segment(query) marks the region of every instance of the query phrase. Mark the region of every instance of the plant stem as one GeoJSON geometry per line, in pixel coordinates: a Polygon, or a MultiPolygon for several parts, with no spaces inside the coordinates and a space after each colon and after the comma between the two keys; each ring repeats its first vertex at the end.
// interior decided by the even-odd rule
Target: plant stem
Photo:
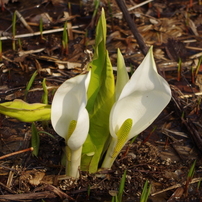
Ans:
{"type": "Polygon", "coordinates": [[[123,148],[127,141],[122,142],[118,142],[117,138],[112,138],[106,154],[103,162],[101,168],[106,169],[111,169],[112,166],[114,162],[121,150],[123,148]],[[119,145],[117,148],[118,143],[119,145]]]}
{"type": "Polygon", "coordinates": [[[68,147],[70,146],[66,146],[66,149],[65,147],[67,161],[66,162],[66,175],[70,177],[77,178],[79,177],[79,169],[81,160],[81,156],[82,148],[81,146],[80,148],[76,150],[72,150],[68,147]]]}

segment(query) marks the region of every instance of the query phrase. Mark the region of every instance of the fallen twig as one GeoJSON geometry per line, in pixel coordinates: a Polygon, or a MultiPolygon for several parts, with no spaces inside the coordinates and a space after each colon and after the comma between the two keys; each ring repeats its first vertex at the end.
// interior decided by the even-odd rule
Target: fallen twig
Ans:
{"type": "Polygon", "coordinates": [[[33,151],[33,147],[32,147],[22,150],[10,153],[11,154],[7,154],[0,157],[0,160],[8,157],[22,153],[29,151],[33,151]]]}
{"type": "Polygon", "coordinates": [[[4,195],[0,195],[0,199],[13,200],[17,201],[18,200],[34,199],[40,199],[51,198],[55,198],[58,196],[52,191],[46,191],[42,192],[31,193],[21,194],[14,194],[4,195]]]}
{"type": "MultiPolygon", "coordinates": [[[[154,1],[152,0],[149,0],[145,1],[141,3],[136,5],[129,8],[128,7],[128,11],[130,11],[140,7],[148,3],[154,1]]],[[[123,14],[122,13],[122,12],[118,12],[120,13],[117,13],[112,16],[117,17],[123,14]]]]}
{"type": "MultiPolygon", "coordinates": [[[[57,28],[59,29],[46,30],[41,33],[40,31],[38,32],[23,34],[17,35],[16,34],[15,39],[21,38],[25,38],[28,37],[37,36],[43,34],[43,35],[45,34],[49,34],[63,31],[65,29],[63,28],[57,28]]],[[[0,40],[11,40],[12,38],[8,36],[4,36],[6,37],[0,37],[0,40]]],[[[72,29],[74,29],[84,26],[82,25],[78,26],[72,26],[72,29]]],[[[73,30],[72,30],[73,32],[75,31],[73,30]]]]}
{"type": "Polygon", "coordinates": [[[124,15],[126,22],[127,20],[128,25],[131,30],[131,31],[136,39],[138,44],[139,44],[140,49],[144,56],[145,55],[146,55],[148,51],[148,48],[145,43],[136,26],[136,25],[132,19],[125,4],[123,0],[116,0],[117,3],[120,9],[123,13],[123,17],[124,15]]]}
{"type": "MultiPolygon", "coordinates": [[[[154,193],[150,195],[152,196],[165,192],[170,190],[175,189],[182,186],[186,184],[186,181],[181,184],[177,184],[162,190],[154,193]]],[[[201,178],[195,178],[191,180],[190,184],[191,184],[201,181],[201,178]]]]}

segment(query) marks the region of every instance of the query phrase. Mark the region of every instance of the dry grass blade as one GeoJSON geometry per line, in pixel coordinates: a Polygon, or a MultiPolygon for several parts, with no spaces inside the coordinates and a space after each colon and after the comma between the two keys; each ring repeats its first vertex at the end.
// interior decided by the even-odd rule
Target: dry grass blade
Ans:
{"type": "Polygon", "coordinates": [[[16,10],[16,12],[15,10],[16,14],[25,27],[32,33],[34,33],[33,29],[31,28],[24,18],[20,13],[20,12],[16,10]]]}
{"type": "MultiPolygon", "coordinates": [[[[22,38],[30,37],[34,36],[38,36],[42,34],[41,33],[40,31],[38,32],[31,33],[25,34],[15,35],[15,39],[22,38]]],[[[59,29],[46,30],[42,32],[43,36],[45,34],[49,34],[59,32],[61,32],[65,29],[63,28],[57,28],[59,29]]],[[[1,40],[10,40],[11,38],[6,36],[5,37],[1,37],[1,40]]],[[[75,29],[84,26],[82,25],[78,26],[72,26],[72,29],[75,29]]],[[[73,30],[71,31],[75,32],[73,30]]]]}

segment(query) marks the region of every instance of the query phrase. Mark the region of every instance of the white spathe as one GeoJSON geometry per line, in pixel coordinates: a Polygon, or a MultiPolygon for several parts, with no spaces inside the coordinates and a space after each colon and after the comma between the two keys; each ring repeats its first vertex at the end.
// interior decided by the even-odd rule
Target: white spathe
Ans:
{"type": "MultiPolygon", "coordinates": [[[[171,98],[171,90],[168,84],[165,79],[158,74],[156,66],[153,57],[152,46],[141,64],[134,73],[128,82],[124,86],[118,99],[114,104],[111,110],[109,123],[111,138],[110,144],[103,162],[102,168],[111,168],[112,164],[123,147],[127,142],[127,141],[140,133],[148,127],[157,117],[166,106],[169,102],[171,98]]],[[[121,77],[117,78],[121,80],[121,77]]]]}
{"type": "Polygon", "coordinates": [[[171,98],[171,91],[169,85],[164,78],[159,75],[155,64],[152,49],[151,47],[143,61],[126,84],[123,89],[119,97],[119,98],[113,106],[110,115],[110,132],[113,138],[116,138],[116,134],[126,119],[131,118],[133,122],[131,130],[128,136],[128,140],[137,135],[149,126],[157,117],[169,102],[171,98]]]}
{"type": "Polygon", "coordinates": [[[79,75],[66,81],[59,87],[54,96],[52,104],[51,113],[51,121],[54,129],[61,137],[65,138],[67,144],[71,150],[77,150],[82,146],[86,139],[88,134],[89,126],[89,117],[88,113],[86,109],[87,97],[87,89],[89,84],[90,78],[90,72],[86,73],[88,74],[83,75],[79,75]],[[70,137],[68,139],[67,135],[70,123],[73,119],[77,122],[76,127],[70,137]]]}

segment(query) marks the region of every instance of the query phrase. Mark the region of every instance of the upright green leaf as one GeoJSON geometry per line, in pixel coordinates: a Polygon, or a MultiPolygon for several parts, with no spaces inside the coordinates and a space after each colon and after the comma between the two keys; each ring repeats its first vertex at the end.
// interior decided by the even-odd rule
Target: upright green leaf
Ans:
{"type": "Polygon", "coordinates": [[[106,42],[106,21],[104,11],[102,9],[102,13],[97,25],[96,32],[96,37],[95,52],[93,60],[90,65],[91,69],[91,78],[88,90],[88,98],[87,109],[89,113],[90,119],[90,125],[89,134],[87,139],[83,146],[83,153],[81,165],[81,170],[87,170],[92,173],[97,171],[98,165],[104,148],[107,141],[109,137],[109,116],[111,108],[114,102],[114,93],[115,89],[114,82],[114,77],[111,63],[105,46],[106,42]]]}
{"type": "Polygon", "coordinates": [[[42,97],[42,103],[47,104],[48,104],[48,92],[46,84],[46,79],[44,78],[42,83],[43,91],[44,91],[42,97]]]}
{"type": "Polygon", "coordinates": [[[127,72],[124,59],[122,54],[121,53],[120,49],[118,49],[117,54],[117,71],[116,88],[116,99],[117,101],[125,85],[129,80],[128,72],[127,72]]]}
{"type": "Polygon", "coordinates": [[[122,176],[120,183],[118,195],[118,200],[121,202],[122,200],[122,198],[125,186],[126,176],[126,172],[128,171],[125,170],[122,176]]]}
{"type": "Polygon", "coordinates": [[[31,140],[31,144],[34,149],[32,153],[34,156],[38,156],[39,147],[40,143],[40,140],[38,131],[34,122],[33,122],[31,126],[31,131],[32,135],[31,140]]]}
{"type": "Polygon", "coordinates": [[[32,86],[35,79],[38,74],[37,70],[36,70],[31,77],[26,87],[25,92],[24,99],[26,100],[27,95],[29,91],[32,86]]]}

